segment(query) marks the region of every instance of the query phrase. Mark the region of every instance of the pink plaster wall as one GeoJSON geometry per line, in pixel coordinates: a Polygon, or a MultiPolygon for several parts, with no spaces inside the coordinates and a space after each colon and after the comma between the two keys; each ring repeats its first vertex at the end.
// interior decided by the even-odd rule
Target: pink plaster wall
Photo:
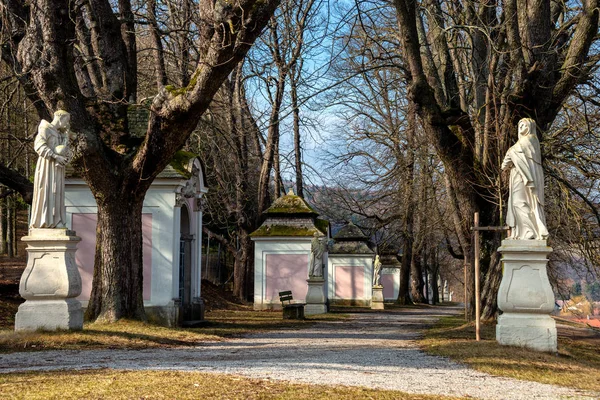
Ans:
{"type": "MultiPolygon", "coordinates": [[[[93,213],[74,213],[72,216],[72,228],[82,240],[78,244],[75,258],[82,280],[82,292],[78,299],[85,301],[89,300],[91,292],[95,251],[95,246],[97,219],[97,214],[93,213]]],[[[143,238],[143,300],[150,300],[151,291],[152,247],[152,214],[142,214],[143,238]]]]}
{"type": "Polygon", "coordinates": [[[364,287],[365,281],[364,266],[335,266],[335,297],[341,299],[364,299],[364,287]]]}
{"type": "Polygon", "coordinates": [[[394,274],[383,274],[382,273],[380,282],[383,287],[383,296],[385,300],[391,299],[395,299],[394,276],[394,274]]]}
{"type": "Polygon", "coordinates": [[[308,276],[308,254],[266,254],[266,271],[265,275],[266,283],[265,303],[274,303],[279,302],[279,291],[291,290],[294,300],[304,301],[308,290],[307,282],[308,276]]]}

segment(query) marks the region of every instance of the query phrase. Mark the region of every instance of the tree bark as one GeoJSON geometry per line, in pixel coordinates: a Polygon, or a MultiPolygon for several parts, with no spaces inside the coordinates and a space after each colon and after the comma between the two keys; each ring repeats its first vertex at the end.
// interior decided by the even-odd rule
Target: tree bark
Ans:
{"type": "Polygon", "coordinates": [[[427,303],[424,295],[424,289],[425,283],[423,277],[423,266],[421,260],[421,253],[413,253],[412,261],[411,266],[411,298],[414,303],[427,303]]]}
{"type": "Polygon", "coordinates": [[[112,322],[122,318],[145,320],[143,304],[142,225],[142,215],[143,197],[121,197],[119,202],[109,200],[98,202],[98,219],[96,233],[96,253],[94,273],[94,283],[88,307],[86,311],[86,318],[106,322],[112,322]]]}
{"type": "MultiPolygon", "coordinates": [[[[296,66],[293,66],[290,73],[290,90],[291,104],[293,116],[294,151],[296,185],[296,195],[304,199],[304,191],[302,167],[301,134],[300,136],[300,110],[298,102],[297,87],[298,83],[296,73],[296,66]]],[[[301,71],[301,66],[297,69],[301,71]]]]}

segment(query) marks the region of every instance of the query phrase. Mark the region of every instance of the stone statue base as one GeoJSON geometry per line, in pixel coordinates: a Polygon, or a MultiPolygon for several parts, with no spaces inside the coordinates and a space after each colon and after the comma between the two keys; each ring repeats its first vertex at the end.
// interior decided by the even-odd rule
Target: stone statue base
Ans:
{"type": "Polygon", "coordinates": [[[27,243],[28,262],[20,281],[19,293],[26,301],[19,307],[15,320],[15,331],[33,331],[38,329],[51,330],[63,329],[68,330],[80,330],[83,326],[83,313],[80,302],[75,299],[81,292],[82,287],[81,278],[75,260],[76,245],[81,239],[75,236],[75,232],[64,229],[31,229],[29,235],[21,239],[27,243]]]}
{"type": "Polygon", "coordinates": [[[555,322],[549,315],[544,315],[524,313],[505,313],[498,318],[498,323],[496,327],[496,335],[498,343],[502,345],[507,345],[525,347],[538,351],[549,352],[557,352],[557,332],[555,322]]]}
{"type": "Polygon", "coordinates": [[[325,292],[324,279],[320,277],[312,277],[307,280],[308,286],[308,291],[306,296],[305,315],[311,315],[327,313],[327,308],[325,292]]]}
{"type": "Polygon", "coordinates": [[[15,331],[34,331],[40,329],[53,331],[61,329],[64,330],[81,330],[83,326],[83,312],[80,301],[73,299],[64,299],[62,300],[28,300],[19,306],[15,319],[15,331]]]}
{"type": "Polygon", "coordinates": [[[377,286],[373,286],[372,289],[372,296],[371,309],[377,310],[381,310],[385,308],[384,307],[383,286],[379,285],[377,286]]]}
{"type": "Polygon", "coordinates": [[[549,315],[554,309],[555,301],[553,291],[548,279],[546,268],[548,260],[547,255],[553,250],[546,245],[546,240],[517,240],[505,239],[498,251],[502,254],[503,270],[503,276],[498,295],[498,306],[504,313],[499,317],[496,329],[496,337],[499,344],[526,347],[538,351],[557,352],[557,336],[555,322],[549,315]]]}

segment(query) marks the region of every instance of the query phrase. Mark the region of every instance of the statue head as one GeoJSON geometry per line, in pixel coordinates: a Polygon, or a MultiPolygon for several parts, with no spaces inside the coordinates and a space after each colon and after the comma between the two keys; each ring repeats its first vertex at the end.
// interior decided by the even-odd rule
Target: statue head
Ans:
{"type": "Polygon", "coordinates": [[[533,119],[529,118],[524,118],[519,121],[518,126],[518,131],[519,139],[526,136],[531,135],[535,136],[536,134],[536,127],[535,122],[533,119]]]}
{"type": "Polygon", "coordinates": [[[54,114],[54,119],[53,117],[52,125],[56,127],[59,130],[64,131],[69,129],[70,127],[70,115],[67,111],[63,110],[57,110],[54,114]]]}

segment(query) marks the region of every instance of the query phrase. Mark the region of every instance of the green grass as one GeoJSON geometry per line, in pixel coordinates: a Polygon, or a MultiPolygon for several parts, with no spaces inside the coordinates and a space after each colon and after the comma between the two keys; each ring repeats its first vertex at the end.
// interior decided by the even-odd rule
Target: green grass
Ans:
{"type": "Polygon", "coordinates": [[[440,399],[440,396],[412,395],[401,392],[352,387],[297,384],[267,380],[250,379],[233,376],[188,372],[94,370],[81,372],[56,372],[5,374],[0,375],[0,391],[3,399],[141,399],[229,399],[233,400],[260,399],[303,399],[318,400],[341,399],[376,399],[421,400],[440,399]]]}
{"type": "Polygon", "coordinates": [[[569,338],[559,332],[558,355],[538,352],[518,347],[498,345],[495,338],[495,323],[482,324],[480,343],[475,341],[475,329],[473,323],[466,324],[462,317],[443,317],[434,328],[429,330],[420,342],[421,348],[430,354],[442,356],[464,363],[477,370],[495,375],[564,386],[586,390],[600,391],[600,339],[581,340],[569,338]]]}
{"type": "Polygon", "coordinates": [[[331,314],[311,316],[304,321],[294,320],[283,320],[281,311],[242,311],[221,310],[211,312],[206,315],[207,322],[206,326],[199,328],[171,328],[134,321],[122,320],[116,323],[110,324],[91,323],[84,325],[83,331],[31,332],[32,333],[14,332],[12,328],[0,330],[0,353],[5,352],[68,349],[91,349],[100,348],[123,349],[135,349],[165,347],[193,346],[206,341],[217,341],[250,333],[276,329],[296,328],[310,325],[315,322],[324,320],[346,318],[344,314],[331,314]]]}

